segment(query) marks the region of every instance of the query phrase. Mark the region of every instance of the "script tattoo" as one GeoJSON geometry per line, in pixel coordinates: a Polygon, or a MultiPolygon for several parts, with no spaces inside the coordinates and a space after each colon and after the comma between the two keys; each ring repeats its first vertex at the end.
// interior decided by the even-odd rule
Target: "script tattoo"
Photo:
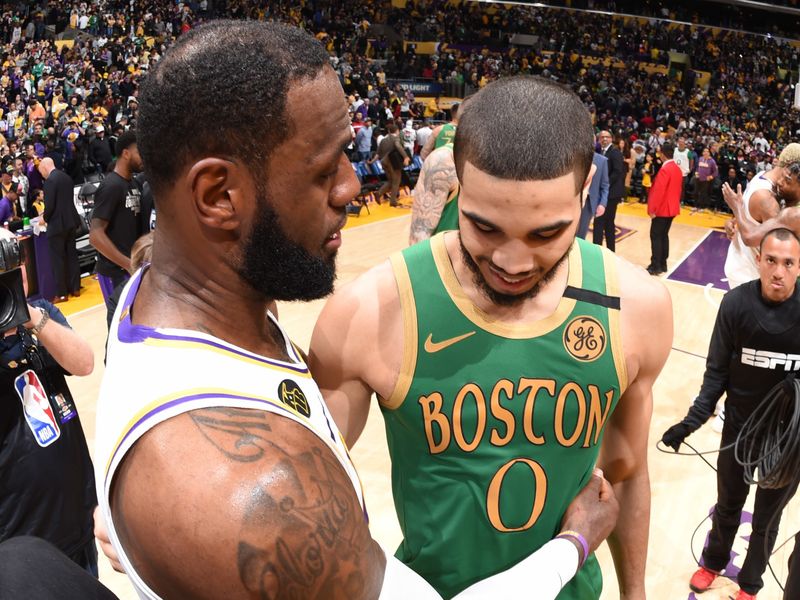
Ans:
{"type": "Polygon", "coordinates": [[[321,596],[344,599],[363,596],[365,589],[380,590],[382,574],[369,556],[376,546],[370,537],[361,506],[349,479],[330,449],[322,441],[308,435],[293,439],[272,431],[266,422],[267,415],[249,410],[217,408],[192,411],[192,418],[208,441],[225,456],[237,462],[262,461],[264,467],[252,484],[246,497],[238,543],[237,562],[240,579],[246,587],[264,599],[302,599],[321,596]]]}
{"type": "Polygon", "coordinates": [[[418,182],[413,192],[414,200],[412,208],[411,243],[415,243],[431,236],[438,224],[449,194],[457,186],[457,177],[451,151],[438,149],[425,160],[418,182]]]}
{"type": "Polygon", "coordinates": [[[266,413],[252,410],[220,407],[193,411],[189,413],[192,419],[199,429],[203,436],[229,458],[242,462],[253,462],[259,460],[263,457],[267,442],[264,436],[272,430],[266,422],[266,413]]]}

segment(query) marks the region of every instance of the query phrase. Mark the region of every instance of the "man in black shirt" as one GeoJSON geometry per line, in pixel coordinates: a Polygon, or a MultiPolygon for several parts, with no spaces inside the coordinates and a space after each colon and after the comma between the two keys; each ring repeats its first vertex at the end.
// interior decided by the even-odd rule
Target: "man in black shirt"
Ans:
{"type": "Polygon", "coordinates": [[[76,234],[81,221],[74,203],[73,182],[69,175],[56,168],[52,158],[44,157],[39,164],[38,170],[44,179],[44,194],[45,208],[43,217],[47,225],[47,237],[55,283],[56,296],[53,302],[62,302],[67,300],[67,293],[80,296],[80,268],[76,245],[76,234]]]}
{"type": "MultiPolygon", "coordinates": [[[[709,419],[719,398],[727,392],[726,413],[721,442],[722,448],[733,444],[744,423],[774,386],[784,380],[788,372],[798,368],[797,341],[800,336],[800,291],[796,285],[800,270],[800,240],[791,230],[780,228],[767,233],[761,243],[757,260],[760,278],[737,287],[723,298],[712,335],[702,387],[686,417],[663,434],[662,442],[677,451],[684,439],[709,419]]],[[[717,479],[718,494],[708,544],[703,553],[703,565],[692,577],[690,587],[697,592],[704,592],[727,564],[749,489],[744,480],[742,467],[736,462],[733,448],[727,448],[719,453],[717,479]]],[[[740,590],[736,600],[751,600],[763,586],[762,576],[776,539],[782,509],[795,490],[757,488],[749,548],[738,578],[740,590]]]]}
{"type": "MultiPolygon", "coordinates": [[[[93,371],[93,353],[87,342],[71,330],[62,313],[47,300],[34,300],[29,305],[30,321],[0,336],[0,542],[17,536],[35,536],[49,541],[83,568],[97,575],[97,557],[93,534],[93,509],[97,505],[93,469],[80,419],[65,378],[66,374],[85,376],[93,371]]],[[[1,229],[3,235],[14,236],[1,229]]]]}
{"type": "Polygon", "coordinates": [[[106,303],[113,292],[115,288],[129,277],[131,248],[136,240],[148,230],[141,215],[141,191],[133,176],[135,172],[142,170],[142,163],[137,146],[135,132],[127,131],[120,136],[116,143],[117,160],[113,171],[106,176],[95,194],[95,203],[91,219],[90,242],[99,252],[97,268],[98,278],[106,303]]]}
{"type": "Polygon", "coordinates": [[[105,173],[113,160],[111,148],[109,141],[106,137],[104,125],[97,125],[95,128],[95,136],[89,144],[89,157],[90,163],[96,167],[100,173],[105,173]]]}

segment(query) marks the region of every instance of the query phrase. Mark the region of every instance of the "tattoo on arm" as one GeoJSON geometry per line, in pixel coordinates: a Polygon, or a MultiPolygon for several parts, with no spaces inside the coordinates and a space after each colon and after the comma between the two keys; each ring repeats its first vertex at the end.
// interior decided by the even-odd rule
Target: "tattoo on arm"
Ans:
{"type": "Polygon", "coordinates": [[[240,579],[247,588],[265,599],[277,598],[302,599],[327,595],[336,598],[350,598],[377,595],[382,584],[383,570],[379,565],[380,550],[370,537],[362,508],[347,476],[336,458],[323,442],[300,445],[272,431],[267,422],[270,414],[244,409],[215,408],[192,411],[191,416],[207,440],[226,457],[238,462],[264,461],[264,469],[258,479],[252,483],[245,501],[238,544],[237,565],[240,579]]]}
{"type": "Polygon", "coordinates": [[[414,190],[414,202],[412,208],[412,217],[410,239],[412,244],[430,237],[435,230],[440,220],[444,207],[451,192],[457,185],[457,179],[455,167],[450,153],[439,153],[435,155],[431,155],[425,163],[417,186],[414,190]]]}
{"type": "Polygon", "coordinates": [[[272,431],[265,419],[266,414],[252,410],[233,408],[218,407],[192,411],[188,413],[204,437],[221,452],[227,457],[238,462],[253,462],[262,459],[268,442],[265,435],[272,431]]]}

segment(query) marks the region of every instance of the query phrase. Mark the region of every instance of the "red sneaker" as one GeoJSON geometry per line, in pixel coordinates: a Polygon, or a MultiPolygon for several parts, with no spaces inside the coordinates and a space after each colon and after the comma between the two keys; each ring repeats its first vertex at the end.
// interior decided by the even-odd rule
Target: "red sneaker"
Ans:
{"type": "Polygon", "coordinates": [[[704,567],[700,567],[693,575],[690,580],[689,587],[694,591],[700,593],[704,592],[708,589],[719,574],[704,567]]]}
{"type": "Polygon", "coordinates": [[[757,596],[752,594],[750,594],[740,589],[738,593],[735,598],[735,600],[756,600],[757,596]]]}

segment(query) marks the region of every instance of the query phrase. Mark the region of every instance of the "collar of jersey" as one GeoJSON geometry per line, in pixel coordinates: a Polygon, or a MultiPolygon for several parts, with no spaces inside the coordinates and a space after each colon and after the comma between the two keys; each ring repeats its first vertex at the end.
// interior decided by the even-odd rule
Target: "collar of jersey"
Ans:
{"type": "Polygon", "coordinates": [[[117,339],[124,344],[141,343],[163,347],[184,348],[200,348],[229,356],[236,359],[278,367],[300,374],[310,376],[307,366],[273,315],[268,310],[267,314],[282,334],[287,354],[292,358],[291,362],[266,357],[251,352],[208,334],[198,331],[173,328],[156,328],[133,324],[130,317],[130,309],[136,298],[144,273],[150,264],[146,264],[133,275],[125,290],[117,325],[117,339]]]}

